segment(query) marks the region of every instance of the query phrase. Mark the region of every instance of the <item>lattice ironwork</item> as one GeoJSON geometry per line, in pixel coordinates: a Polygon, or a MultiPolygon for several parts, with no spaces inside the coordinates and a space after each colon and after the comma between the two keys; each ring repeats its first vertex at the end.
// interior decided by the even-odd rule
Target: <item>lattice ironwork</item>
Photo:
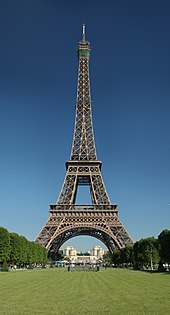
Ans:
{"type": "Polygon", "coordinates": [[[134,243],[118,218],[118,210],[117,205],[111,204],[109,197],[105,188],[101,173],[101,161],[97,160],[92,121],[92,115],[90,89],[89,69],[90,43],[85,38],[85,27],[83,26],[82,40],[78,46],[79,69],[78,74],[78,81],[75,124],[72,148],[70,160],[66,162],[66,174],[62,189],[55,205],[50,205],[50,215],[46,223],[36,239],[36,241],[44,245],[49,250],[49,256],[54,258],[61,245],[71,238],[80,235],[88,235],[97,238],[103,242],[112,253],[115,248],[120,248],[126,245],[134,243]],[[76,200],[77,190],[79,185],[89,185],[92,203],[89,205],[76,205],[76,200]]]}
{"type": "Polygon", "coordinates": [[[88,160],[86,161],[96,160],[96,153],[92,121],[91,99],[90,92],[90,86],[89,67],[90,47],[90,43],[84,40],[79,43],[78,50],[79,63],[78,80],[77,96],[76,109],[75,126],[74,131],[74,135],[71,155],[70,160],[75,160],[79,161],[88,160]]]}

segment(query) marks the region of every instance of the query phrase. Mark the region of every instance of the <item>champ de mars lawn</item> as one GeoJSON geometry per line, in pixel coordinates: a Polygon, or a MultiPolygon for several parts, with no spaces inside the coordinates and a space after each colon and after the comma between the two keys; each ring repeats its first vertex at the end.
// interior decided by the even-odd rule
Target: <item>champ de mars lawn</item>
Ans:
{"type": "Polygon", "coordinates": [[[170,315],[170,273],[153,273],[123,269],[103,269],[99,272],[68,272],[66,268],[53,268],[51,269],[46,269],[6,272],[0,272],[0,314],[5,315],[34,315],[38,314],[47,315],[83,315],[87,314],[96,315],[103,315],[107,314],[112,315],[170,315]]]}

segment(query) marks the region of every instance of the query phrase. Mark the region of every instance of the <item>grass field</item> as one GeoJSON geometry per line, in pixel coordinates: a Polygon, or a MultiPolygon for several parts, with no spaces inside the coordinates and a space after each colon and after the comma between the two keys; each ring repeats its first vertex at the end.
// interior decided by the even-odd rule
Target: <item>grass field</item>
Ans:
{"type": "Polygon", "coordinates": [[[15,271],[6,273],[0,272],[0,314],[5,315],[34,315],[38,314],[45,315],[83,315],[87,314],[94,315],[151,315],[170,315],[170,274],[165,274],[151,273],[121,269],[109,269],[98,272],[67,272],[67,269],[57,268],[55,269],[48,269],[20,271],[15,271]]]}

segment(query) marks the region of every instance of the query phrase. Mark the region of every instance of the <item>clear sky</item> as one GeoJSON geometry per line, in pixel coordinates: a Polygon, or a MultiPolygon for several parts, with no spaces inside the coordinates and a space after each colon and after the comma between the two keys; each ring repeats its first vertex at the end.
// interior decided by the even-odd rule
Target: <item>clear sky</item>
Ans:
{"type": "MultiPolygon", "coordinates": [[[[102,174],[111,202],[119,205],[119,217],[134,241],[151,236],[157,237],[162,230],[170,227],[170,0],[142,0],[92,1],[22,0],[0,0],[0,149],[0,225],[33,241],[48,218],[49,204],[56,203],[65,175],[65,161],[69,159],[72,141],[74,123],[78,65],[77,52],[77,44],[81,37],[81,26],[85,22],[87,38],[91,44],[90,72],[91,78],[91,90],[93,105],[93,120],[98,159],[103,161],[102,174]]],[[[80,250],[86,250],[99,243],[97,239],[81,238],[70,239],[69,243],[80,250]]]]}

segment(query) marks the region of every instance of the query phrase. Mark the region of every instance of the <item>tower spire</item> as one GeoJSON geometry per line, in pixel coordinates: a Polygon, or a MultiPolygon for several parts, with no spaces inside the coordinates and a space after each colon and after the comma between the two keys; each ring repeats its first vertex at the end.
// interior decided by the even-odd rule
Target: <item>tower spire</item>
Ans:
{"type": "Polygon", "coordinates": [[[82,29],[82,42],[85,42],[85,36],[86,28],[85,24],[83,24],[82,29]]]}

